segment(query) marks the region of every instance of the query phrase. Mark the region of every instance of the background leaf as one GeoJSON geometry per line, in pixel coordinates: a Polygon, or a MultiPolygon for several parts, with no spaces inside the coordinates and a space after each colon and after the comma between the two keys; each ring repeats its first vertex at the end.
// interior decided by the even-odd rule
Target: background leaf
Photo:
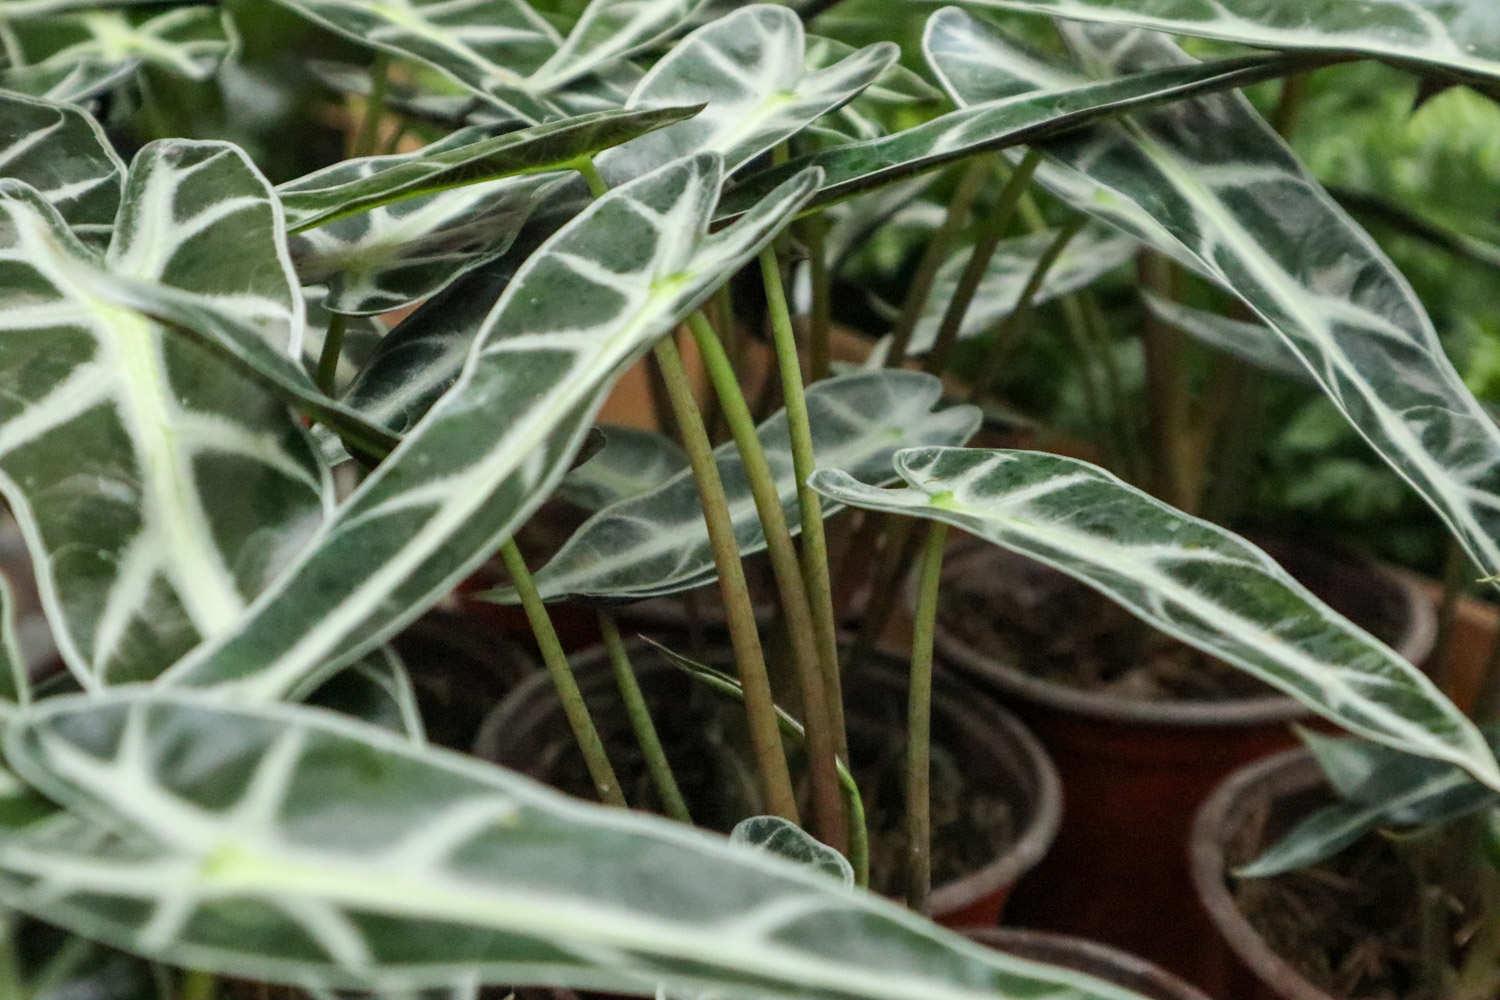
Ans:
{"type": "MultiPolygon", "coordinates": [[[[679,592],[712,582],[717,576],[697,491],[691,472],[685,469],[656,488],[600,510],[577,530],[551,560],[534,574],[535,583],[545,599],[578,596],[615,599],[640,599],[679,592]]],[[[975,406],[957,406],[937,411],[942,385],[936,377],[916,372],[882,371],[845,375],[812,384],[805,391],[817,461],[846,469],[858,478],[879,481],[890,477],[890,458],[901,448],[916,444],[963,443],[977,430],[981,416],[975,406]]],[[[737,543],[743,555],[760,551],[766,543],[737,448],[729,441],[715,449],[715,459],[727,495],[737,543]]],[[[757,428],[791,531],[800,531],[800,513],[785,414],[781,409],[757,428]]],[[[509,604],[518,600],[510,590],[495,592],[495,599],[509,604]]]]}

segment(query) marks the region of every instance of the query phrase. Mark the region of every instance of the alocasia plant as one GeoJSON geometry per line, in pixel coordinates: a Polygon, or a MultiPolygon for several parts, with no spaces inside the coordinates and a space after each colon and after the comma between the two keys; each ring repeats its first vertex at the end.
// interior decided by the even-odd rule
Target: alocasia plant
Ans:
{"type": "Polygon", "coordinates": [[[1494,39],[1476,5],[1382,1],[1351,22],[1330,2],[1294,19],[1291,6],[1223,0],[1209,18],[1187,3],[996,0],[986,5],[1111,24],[1058,26],[1079,66],[1019,46],[993,23],[950,8],[931,15],[920,74],[892,42],[840,38],[836,18],[809,26],[796,6],[683,0],[592,0],[573,20],[520,0],[277,0],[278,16],[369,60],[359,67],[302,66],[360,107],[329,115],[351,155],[308,162],[274,186],[238,144],[161,136],[163,88],[215,74],[256,7],[8,0],[0,14],[0,488],[18,524],[65,671],[22,661],[6,588],[0,637],[0,932],[21,940],[42,921],[74,938],[45,969],[0,967],[0,986],[27,999],[67,985],[213,997],[220,976],[384,997],[474,997],[481,985],[554,985],[669,996],[1135,999],[1127,988],[985,950],[870,892],[867,823],[842,711],[847,688],[829,565],[850,506],[870,512],[843,558],[878,625],[909,568],[911,524],[931,520],[918,578],[907,744],[908,903],[925,906],[932,629],[946,525],[1060,568],[1156,627],[1276,687],[1369,742],[1321,752],[1347,802],[1317,816],[1253,869],[1259,875],[1319,859],[1380,825],[1439,822],[1492,806],[1500,775],[1490,743],[1427,677],[1299,586],[1259,548],[1090,464],[1039,452],[969,448],[994,385],[949,362],[966,351],[1003,370],[1031,311],[1060,299],[1082,368],[1116,360],[1080,295],[1147,248],[1240,298],[1258,318],[1222,316],[1145,287],[1150,315],[1244,360],[1317,385],[1447,521],[1486,573],[1499,568],[1492,422],[1463,385],[1405,280],[1232,89],[1365,56],[1476,80],[1495,77],[1494,39]],[[717,585],[737,677],[655,647],[740,714],[764,816],[743,816],[728,841],[655,816],[573,801],[493,764],[430,747],[415,675],[390,640],[498,554],[511,578],[488,597],[522,605],[598,795],[615,806],[627,800],[545,602],[590,605],[651,780],[665,788],[673,775],[612,609],[717,585]],[[933,190],[945,191],[911,279],[849,296],[861,304],[900,294],[889,345],[850,372],[834,363],[836,292],[886,218],[933,190]],[[616,380],[647,354],[661,383],[657,429],[605,427],[602,449],[575,467],[616,380]],[[778,706],[744,565],[764,551],[772,564],[776,618],[799,695],[796,712],[778,706]],[[588,516],[531,571],[515,536],[554,497],[588,516]],[[1237,41],[1266,51],[1195,61],[1139,26],[1237,41]],[[771,340],[769,389],[751,392],[752,331],[762,318],[771,340]],[[713,399],[700,402],[676,341],[690,330],[713,399]],[[782,272],[805,255],[809,280],[793,316],[782,272]],[[811,789],[807,830],[793,775],[806,768],[811,789]]]}

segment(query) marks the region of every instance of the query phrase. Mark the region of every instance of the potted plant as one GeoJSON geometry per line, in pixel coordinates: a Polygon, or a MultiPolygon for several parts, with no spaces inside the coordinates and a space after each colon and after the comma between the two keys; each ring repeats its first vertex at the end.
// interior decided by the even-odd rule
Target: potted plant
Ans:
{"type": "MultiPolygon", "coordinates": [[[[578,15],[517,0],[277,0],[331,54],[355,65],[278,64],[287,76],[342,90],[352,155],[271,182],[243,144],[171,135],[180,78],[217,81],[234,107],[240,45],[272,22],[266,4],[92,4],[80,0],[9,0],[0,21],[0,488],[29,552],[65,674],[42,679],[22,667],[7,609],[1,629],[0,948],[5,993],[43,998],[66,989],[195,999],[269,990],[476,997],[483,989],[550,986],[638,995],[1127,999],[1149,989],[1133,969],[1086,965],[1087,945],[1045,962],[1018,958],[938,926],[935,810],[954,798],[980,802],[973,775],[1030,741],[978,696],[934,676],[942,563],[950,527],[1054,566],[1147,624],[1280,689],[1335,726],[1500,790],[1500,764],[1476,727],[1397,653],[1313,596],[1262,550],[1091,463],[1036,451],[965,447],[984,415],[942,395],[951,346],[979,346],[986,373],[1005,368],[1030,307],[1074,240],[1153,246],[1242,298],[1453,528],[1486,574],[1500,569],[1488,523],[1499,438],[1441,354],[1414,298],[1353,224],[1254,122],[1204,129],[1221,105],[1210,95],[1362,54],[1418,64],[1433,73],[1500,76],[1494,53],[1343,33],[1287,49],[1192,62],[1163,37],[1058,23],[1077,69],[1019,49],[991,22],[951,8],[924,17],[922,53],[807,32],[823,5],[592,2],[578,15]],[[497,555],[508,577],[488,598],[521,608],[558,710],[511,768],[436,745],[401,648],[409,628],[497,555]],[[879,364],[834,370],[829,245],[872,197],[952,167],[948,198],[879,364]],[[659,633],[674,668],[637,671],[618,610],[628,603],[713,587],[723,639],[691,656],[690,635],[659,633]],[[834,604],[836,563],[878,626],[914,552],[918,566],[911,647],[894,660],[842,639],[834,604]],[[964,336],[988,267],[1029,212],[1031,184],[1062,221],[1035,241],[1024,282],[982,329],[964,336]],[[596,416],[622,372],[649,356],[676,439],[603,433],[596,416]],[[859,846],[881,806],[904,845],[887,884],[905,906],[870,891],[859,846]],[[1253,225],[1269,200],[1219,197],[1222,176],[1269,180],[1318,240],[1253,225]],[[763,329],[777,364],[772,393],[752,399],[736,367],[738,330],[763,329]],[[595,508],[554,554],[521,531],[554,496],[595,508]],[[723,732],[723,750],[692,785],[672,728],[706,717],[723,732]],[[941,262],[978,204],[974,247],[935,323],[922,323],[941,262]],[[597,621],[609,670],[572,663],[553,624],[554,611],[597,621]],[[577,753],[568,797],[517,773],[577,753]],[[697,398],[678,340],[692,341],[714,403],[697,398]],[[727,838],[684,822],[702,790],[727,838]],[[808,309],[787,292],[792,257],[807,257],[808,309]],[[763,552],[769,618],[759,618],[750,579],[763,552]],[[866,719],[888,765],[871,769],[861,741],[866,719]],[[865,510],[868,528],[839,533],[844,509],[865,510]],[[1125,237],[1087,228],[1079,212],[1100,215],[1125,237]],[[1231,170],[1207,154],[1228,134],[1231,170]],[[945,792],[951,758],[970,783],[945,792]]],[[[1263,7],[1233,37],[1275,49],[1286,40],[1263,7]]],[[[993,771],[1045,803],[1046,766],[993,771]]],[[[978,862],[989,894],[1014,873],[978,862]]]]}
{"type": "Polygon", "coordinates": [[[1321,998],[1391,994],[1416,997],[1475,998],[1495,995],[1494,794],[1460,775],[1364,743],[1308,734],[1309,749],[1288,751],[1234,773],[1204,805],[1193,828],[1192,867],[1199,898],[1226,944],[1207,978],[1218,989],[1249,997],[1321,998]],[[1349,934],[1348,921],[1354,913],[1369,917],[1356,938],[1349,934]]]}

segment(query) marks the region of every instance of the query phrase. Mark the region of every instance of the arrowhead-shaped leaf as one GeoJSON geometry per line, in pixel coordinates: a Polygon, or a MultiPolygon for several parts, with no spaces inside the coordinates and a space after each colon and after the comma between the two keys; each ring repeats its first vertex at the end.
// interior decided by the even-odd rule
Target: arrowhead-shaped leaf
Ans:
{"type": "Polygon", "coordinates": [[[593,511],[650,491],[688,468],[688,458],[682,448],[669,438],[659,433],[621,426],[602,427],[605,441],[600,451],[570,471],[559,484],[558,495],[576,506],[593,511]]]}
{"type": "Polygon", "coordinates": [[[123,189],[125,169],[96,120],[80,110],[61,104],[0,93],[0,176],[20,180],[35,189],[58,213],[79,238],[89,242],[106,242],[114,221],[123,189]]]}
{"type": "MultiPolygon", "coordinates": [[[[959,330],[960,340],[980,336],[1013,311],[1040,258],[1055,241],[1056,231],[1045,231],[1003,241],[998,245],[959,330]]],[[[1097,224],[1080,231],[1068,244],[1048,272],[1032,301],[1039,304],[1085,287],[1131,259],[1138,247],[1136,240],[1097,224]]],[[[914,329],[907,353],[921,355],[933,347],[942,319],[969,258],[969,247],[947,259],[938,272],[927,304],[914,329]]]]}
{"type": "Polygon", "coordinates": [[[1500,24],[1490,0],[1371,0],[1355,4],[1340,0],[1130,0],[968,0],[975,6],[984,6],[1217,39],[1271,49],[1355,52],[1393,61],[1450,70],[1466,75],[1500,79],[1500,24]]]}
{"type": "Polygon", "coordinates": [[[115,296],[115,283],[171,294],[187,307],[234,312],[255,322],[253,346],[294,366],[288,354],[300,346],[301,304],[283,249],[279,206],[266,183],[236,148],[222,144],[170,142],[148,145],[133,163],[106,259],[84,248],[43,198],[18,181],[0,181],[0,397],[0,487],[21,525],[36,564],[45,607],[67,663],[85,686],[153,676],[205,637],[223,633],[314,530],[323,514],[327,483],[306,436],[283,403],[198,339],[168,329],[115,296]]]}
{"type": "Polygon", "coordinates": [[[809,67],[802,20],[787,7],[756,3],[702,26],[675,45],[640,82],[628,102],[632,108],[668,107],[707,101],[704,110],[694,118],[636,140],[600,158],[600,168],[611,178],[626,178],[674,158],[703,150],[722,153],[729,172],[801,130],[809,123],[839,107],[876,81],[895,62],[900,50],[886,42],[855,51],[827,68],[809,67]]]}
{"type": "Polygon", "coordinates": [[[297,692],[381,642],[446,592],[488,555],[541,503],[568,467],[612,378],[655,339],[672,327],[774,235],[817,185],[816,171],[799,176],[736,225],[710,235],[706,231],[722,177],[720,159],[710,155],[679,161],[606,194],[554,235],[522,266],[484,324],[460,380],[343,505],[292,566],[227,637],[201,647],[168,674],[165,681],[203,686],[238,683],[254,696],[275,697],[297,692]]]}
{"type": "Polygon", "coordinates": [[[1019,94],[972,105],[891,135],[816,152],[747,178],[724,203],[723,214],[730,216],[795,170],[815,165],[824,169],[827,178],[814,203],[822,204],[954,162],[979,152],[1025,144],[1131,108],[1180,99],[1191,94],[1236,87],[1291,72],[1297,64],[1287,58],[1252,56],[1148,71],[1107,81],[1068,81],[1043,92],[1019,94]]]}
{"type": "Polygon", "coordinates": [[[1260,678],[1352,732],[1415,754],[1457,764],[1493,787],[1500,788],[1500,767],[1476,728],[1419,670],[1318,600],[1260,550],[1230,532],[1177,511],[1088,463],[1043,453],[952,448],[903,450],[894,461],[908,488],[884,490],[868,486],[835,469],[821,469],[809,480],[816,490],[838,503],[941,521],[1052,566],[1097,589],[1152,626],[1260,678]]]}
{"type": "MultiPolygon", "coordinates": [[[[1325,754],[1331,749],[1343,759],[1343,766],[1358,768],[1365,776],[1359,783],[1338,790],[1341,801],[1313,812],[1249,864],[1236,871],[1242,877],[1267,877],[1323,862],[1374,830],[1444,823],[1497,806],[1500,795],[1474,780],[1467,772],[1452,765],[1412,756],[1385,746],[1354,739],[1335,741],[1324,738],[1319,742],[1339,744],[1335,748],[1319,747],[1325,754]]],[[[1491,728],[1492,747],[1498,733],[1491,728]]]]}
{"type": "MultiPolygon", "coordinates": [[[[617,599],[640,599],[678,592],[710,583],[717,575],[692,472],[685,469],[656,488],[598,511],[574,533],[549,563],[533,574],[540,593],[548,599],[572,596],[617,599]]],[[[878,482],[891,477],[890,459],[899,449],[920,444],[960,444],[977,430],[981,414],[971,405],[933,411],[942,398],[939,379],[922,373],[886,370],[841,376],[809,385],[806,394],[817,460],[822,464],[845,468],[858,478],[878,482]]],[[[742,555],[762,551],[766,543],[737,448],[729,441],[714,451],[727,496],[737,541],[742,555]]],[[[790,529],[800,531],[800,514],[784,409],[762,422],[757,432],[772,470],[790,529]]],[[[517,598],[503,590],[496,598],[510,603],[517,598]]]]}
{"type": "MultiPolygon", "coordinates": [[[[1432,325],[1406,281],[1372,241],[1330,198],[1241,96],[1224,95],[1181,101],[1155,112],[1057,139],[1044,147],[1065,174],[1083,180],[1057,193],[1075,196],[1075,207],[1134,231],[1141,215],[1155,217],[1154,231],[1139,233],[1238,294],[1286,343],[1359,432],[1437,511],[1486,574],[1500,573],[1500,430],[1474,399],[1445,356],[1432,325]]],[[[1016,57],[1015,48],[986,25],[951,8],[936,15],[946,29],[928,31],[928,56],[958,101],[986,101],[992,85],[1010,92],[1018,84],[1012,73],[1030,73],[1023,83],[1052,89],[1078,77],[1016,57]],[[954,53],[963,55],[954,74],[947,73],[954,53]]],[[[1097,28],[1068,35],[1093,62],[1103,66],[1106,49],[1123,72],[1187,58],[1162,36],[1101,37],[1097,28]]]]}
{"type": "Polygon", "coordinates": [[[138,691],[53,699],[7,730],[6,755],[29,782],[118,832],[110,839],[66,816],[0,839],[0,889],[10,904],[111,944],[173,963],[293,985],[393,990],[451,984],[457,969],[483,982],[546,983],[615,992],[794,1000],[973,1000],[1044,995],[1051,1000],[1140,1000],[1126,989],[982,948],[872,894],[849,888],[816,871],[656,817],[575,802],[512,773],[319,712],[282,705],[228,707],[210,695],[138,691]]]}

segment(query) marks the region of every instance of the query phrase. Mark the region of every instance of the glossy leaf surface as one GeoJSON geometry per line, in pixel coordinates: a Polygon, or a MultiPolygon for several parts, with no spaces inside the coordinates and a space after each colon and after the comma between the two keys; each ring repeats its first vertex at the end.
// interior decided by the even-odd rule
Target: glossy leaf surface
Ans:
{"type": "Polygon", "coordinates": [[[542,502],[565,472],[614,376],[764,245],[804,201],[818,180],[815,171],[800,176],[736,225],[709,235],[706,230],[723,175],[718,157],[701,156],[669,165],[598,199],[529,257],[488,315],[460,380],[343,505],[278,582],[226,637],[197,650],[165,679],[198,686],[237,684],[252,696],[277,697],[301,690],[381,642],[449,590],[487,556],[542,502]]]}
{"type": "Polygon", "coordinates": [[[973,1000],[1028,996],[1062,1000],[1136,1000],[1135,994],[1080,974],[1017,960],[968,941],[894,905],[806,868],[655,817],[576,802],[509,772],[316,712],[279,705],[229,708],[210,696],[137,692],[53,700],[7,732],[7,755],[27,778],[71,806],[114,826],[115,838],[89,836],[68,817],[0,840],[4,896],[45,919],[174,963],[289,983],[391,990],[449,984],[460,968],[487,982],[552,983],[617,992],[852,1000],[973,1000]]]}
{"type": "MultiPolygon", "coordinates": [[[[1075,194],[1074,206],[1134,231],[1142,214],[1155,219],[1153,230],[1139,233],[1232,290],[1280,336],[1359,432],[1437,511],[1486,574],[1500,573],[1500,432],[1448,362],[1431,322],[1408,284],[1370,238],[1338,207],[1241,96],[1222,95],[1181,101],[1155,112],[1060,138],[1044,147],[1066,174],[1084,175],[1084,182],[1058,194],[1075,194]]],[[[927,36],[928,57],[957,101],[988,101],[995,87],[1011,93],[1019,84],[1050,90],[1081,78],[1018,56],[1015,46],[984,24],[951,8],[935,16],[927,36]]],[[[1103,72],[1137,73],[1143,65],[1180,64],[1187,57],[1162,37],[1139,32],[1129,37],[1097,27],[1068,34],[1086,61],[1103,72]]]]}
{"type": "Polygon", "coordinates": [[[284,404],[201,340],[172,331],[116,297],[114,283],[171,293],[185,305],[254,318],[254,346],[286,361],[301,339],[301,303],[284,253],[278,204],[265,182],[235,147],[213,143],[168,142],[146,146],[133,163],[106,259],[81,245],[43,198],[18,181],[0,181],[0,348],[0,474],[0,482],[38,567],[43,601],[65,659],[84,685],[154,676],[202,638],[224,632],[316,527],[325,512],[326,483],[309,441],[284,404]]]}
{"type": "Polygon", "coordinates": [[[1274,686],[1352,732],[1421,756],[1458,764],[1493,787],[1500,788],[1500,768],[1477,729],[1417,668],[1318,600],[1259,549],[1230,532],[1171,508],[1087,462],[1036,452],[929,447],[898,452],[894,464],[908,487],[886,491],[865,485],[836,469],[819,469],[809,482],[834,502],[944,522],[1049,565],[1102,592],[1145,622],[1274,686]]]}

